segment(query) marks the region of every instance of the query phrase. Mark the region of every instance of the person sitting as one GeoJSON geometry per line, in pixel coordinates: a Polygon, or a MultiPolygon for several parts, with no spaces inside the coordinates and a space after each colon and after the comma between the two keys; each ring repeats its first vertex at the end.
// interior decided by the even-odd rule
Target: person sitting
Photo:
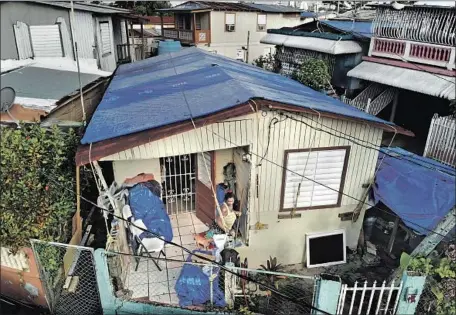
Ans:
{"type": "Polygon", "coordinates": [[[218,226],[224,233],[228,233],[232,228],[236,220],[237,216],[240,216],[240,212],[233,209],[235,201],[234,194],[229,192],[225,194],[224,202],[220,206],[220,210],[223,217],[223,221],[217,210],[216,222],[218,226]]]}

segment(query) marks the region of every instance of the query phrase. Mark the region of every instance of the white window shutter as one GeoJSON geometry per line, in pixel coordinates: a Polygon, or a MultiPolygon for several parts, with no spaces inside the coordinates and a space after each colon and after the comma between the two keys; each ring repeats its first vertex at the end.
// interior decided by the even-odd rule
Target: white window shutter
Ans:
{"type": "Polygon", "coordinates": [[[110,31],[109,22],[101,22],[100,24],[101,44],[102,54],[112,53],[111,52],[111,38],[110,31]]]}
{"type": "Polygon", "coordinates": [[[259,25],[266,25],[266,14],[258,14],[257,19],[258,26],[259,25]]]}
{"type": "Polygon", "coordinates": [[[301,152],[288,152],[288,159],[286,167],[285,182],[283,193],[283,209],[301,208],[323,206],[329,206],[336,205],[339,199],[339,191],[341,188],[342,176],[344,168],[347,149],[321,150],[316,149],[311,151],[301,152]]]}
{"type": "Polygon", "coordinates": [[[231,13],[227,13],[225,16],[226,21],[225,24],[228,25],[235,25],[235,14],[231,13]]]}

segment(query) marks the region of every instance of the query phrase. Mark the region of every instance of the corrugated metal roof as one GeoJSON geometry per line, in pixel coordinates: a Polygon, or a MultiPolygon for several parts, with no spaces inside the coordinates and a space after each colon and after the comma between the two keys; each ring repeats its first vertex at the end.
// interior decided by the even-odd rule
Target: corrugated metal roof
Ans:
{"type": "MultiPolygon", "coordinates": [[[[86,11],[103,14],[127,14],[131,12],[130,10],[113,7],[109,6],[93,4],[86,4],[78,2],[73,2],[74,10],[79,10],[86,11]]],[[[32,2],[39,3],[68,9],[72,8],[70,2],[50,1],[34,1],[32,2]]]]}
{"type": "Polygon", "coordinates": [[[233,108],[254,98],[261,98],[338,115],[391,125],[392,124],[314,90],[284,76],[266,71],[260,68],[196,48],[188,48],[176,53],[171,53],[129,64],[119,66],[101,102],[98,106],[88,126],[81,142],[85,144],[92,143],[184,121],[188,121],[191,117],[196,118],[233,108]]]}
{"type": "MultiPolygon", "coordinates": [[[[50,99],[57,100],[71,93],[79,88],[78,72],[64,71],[42,68],[29,66],[2,75],[0,84],[1,88],[8,86],[13,88],[16,92],[16,97],[23,97],[41,99],[50,99]]],[[[99,78],[97,75],[81,73],[81,82],[83,86],[99,78]]]]}
{"type": "Polygon", "coordinates": [[[372,38],[372,22],[347,21],[333,20],[322,20],[321,23],[330,27],[346,33],[352,34],[357,37],[361,37],[372,38]]]}
{"type": "Polygon", "coordinates": [[[351,70],[347,74],[348,76],[370,81],[417,92],[447,99],[455,99],[455,89],[456,79],[453,77],[445,76],[417,70],[408,69],[387,65],[366,61],[363,62],[351,70]]]}
{"type": "Polygon", "coordinates": [[[265,4],[247,3],[243,3],[246,5],[252,8],[257,9],[263,12],[272,13],[299,13],[303,10],[289,6],[278,5],[270,4],[265,4]]]}
{"type": "Polygon", "coordinates": [[[273,34],[268,34],[260,40],[260,43],[284,46],[321,52],[334,55],[356,53],[362,52],[362,48],[357,42],[348,40],[341,41],[312,37],[291,36],[287,35],[273,34]]]}

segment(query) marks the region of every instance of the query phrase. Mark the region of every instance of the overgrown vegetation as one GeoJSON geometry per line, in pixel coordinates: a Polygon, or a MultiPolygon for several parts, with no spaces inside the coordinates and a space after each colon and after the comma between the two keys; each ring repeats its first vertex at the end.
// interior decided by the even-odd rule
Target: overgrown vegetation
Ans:
{"type": "Polygon", "coordinates": [[[116,1],[111,5],[113,6],[126,9],[132,10],[136,14],[140,15],[145,16],[157,15],[156,9],[171,8],[171,3],[168,1],[116,1]]]}
{"type": "Polygon", "coordinates": [[[330,81],[331,77],[330,75],[329,68],[326,62],[320,59],[308,58],[303,62],[298,70],[294,71],[291,78],[315,90],[320,91],[326,90],[330,89],[330,81]]]}
{"type": "MultiPolygon", "coordinates": [[[[76,208],[75,185],[75,168],[74,159],[79,137],[73,128],[64,132],[56,127],[51,129],[42,129],[38,124],[24,125],[19,129],[6,128],[2,129],[1,146],[0,189],[1,193],[0,206],[0,221],[1,225],[0,240],[2,246],[11,248],[14,253],[23,246],[30,246],[29,240],[33,238],[48,241],[67,242],[71,236],[71,220],[76,208]]],[[[81,171],[81,185],[83,189],[88,186],[90,175],[85,172],[81,171]]],[[[53,253],[47,253],[47,257],[52,258],[53,253]]]]}
{"type": "Polygon", "coordinates": [[[401,265],[408,264],[407,270],[412,273],[428,276],[428,283],[430,283],[430,289],[433,294],[432,299],[423,295],[423,300],[419,304],[426,305],[425,308],[434,314],[441,315],[456,315],[456,245],[450,245],[445,252],[445,257],[441,258],[434,258],[418,257],[412,258],[405,253],[401,259],[401,265]]]}
{"type": "Polygon", "coordinates": [[[276,56],[277,55],[269,53],[259,57],[253,61],[253,65],[265,69],[265,70],[277,73],[280,71],[280,66],[281,68],[280,62],[276,56]]]}

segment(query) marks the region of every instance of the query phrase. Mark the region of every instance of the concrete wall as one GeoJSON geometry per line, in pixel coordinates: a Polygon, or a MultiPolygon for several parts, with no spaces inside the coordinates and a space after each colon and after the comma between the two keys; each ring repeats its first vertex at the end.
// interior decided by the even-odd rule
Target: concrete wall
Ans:
{"type": "Polygon", "coordinates": [[[341,138],[348,135],[380,146],[383,131],[367,124],[338,119],[322,118],[319,123],[317,115],[298,116],[288,113],[286,114],[297,120],[285,119],[276,112],[266,112],[262,114],[250,114],[231,121],[211,125],[150,143],[115,154],[102,160],[147,159],[199,152],[201,147],[198,143],[198,138],[203,140],[203,151],[209,151],[251,145],[252,157],[250,174],[251,182],[249,194],[250,226],[258,222],[269,225],[267,229],[250,231],[248,247],[238,249],[242,257],[248,256],[249,266],[254,267],[264,263],[270,255],[277,258],[281,264],[291,264],[304,262],[306,233],[329,232],[340,229],[345,229],[347,246],[356,247],[364,215],[364,208],[357,222],[343,221],[337,216],[341,213],[353,211],[359,202],[347,196],[342,197],[340,207],[299,211],[301,218],[279,219],[279,214],[287,214],[287,212],[279,212],[281,206],[282,182],[285,150],[339,146],[351,146],[343,193],[360,200],[365,189],[361,187],[373,177],[379,151],[372,150],[341,138]],[[270,134],[269,132],[271,119],[282,121],[272,126],[270,134]],[[317,126],[328,132],[316,131],[317,126]],[[256,178],[258,178],[258,187],[255,186],[256,178]],[[266,156],[261,162],[259,156],[266,156]],[[326,132],[338,135],[331,135],[326,132]]]}
{"type": "Polygon", "coordinates": [[[1,34],[0,38],[1,48],[0,53],[1,59],[18,59],[18,56],[13,28],[13,26],[18,20],[29,25],[48,25],[55,24],[58,17],[62,17],[65,21],[68,28],[70,24],[69,17],[69,11],[62,8],[58,8],[47,5],[38,4],[29,2],[0,2],[0,30],[1,34]]]}
{"type": "Polygon", "coordinates": [[[211,41],[210,45],[198,45],[198,47],[210,51],[217,51],[217,53],[231,58],[236,58],[237,50],[247,45],[247,34],[250,30],[249,49],[249,58],[248,62],[251,63],[260,56],[268,52],[274,48],[272,45],[260,44],[260,39],[265,36],[267,28],[280,28],[285,26],[292,27],[300,24],[300,17],[284,17],[283,14],[267,14],[266,29],[263,31],[257,31],[257,12],[235,12],[236,16],[235,32],[226,32],[225,27],[225,12],[211,11],[211,41]]]}

